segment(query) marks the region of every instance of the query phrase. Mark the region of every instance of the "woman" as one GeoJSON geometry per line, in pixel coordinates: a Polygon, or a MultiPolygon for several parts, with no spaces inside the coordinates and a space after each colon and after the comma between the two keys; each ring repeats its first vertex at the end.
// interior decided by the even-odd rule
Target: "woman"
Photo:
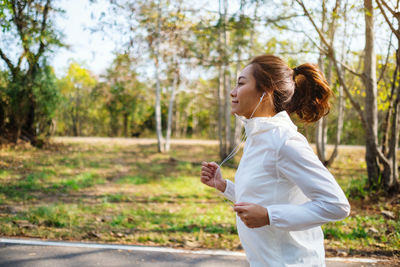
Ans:
{"type": "Polygon", "coordinates": [[[237,227],[241,242],[251,266],[325,266],[323,235],[320,225],[332,221],[341,220],[350,214],[350,206],[343,192],[333,177],[316,156],[304,136],[297,132],[297,128],[292,122],[288,114],[297,114],[303,122],[315,122],[329,112],[329,98],[332,93],[322,73],[313,65],[307,63],[292,69],[278,57],[270,55],[263,55],[254,58],[241,72],[237,85],[231,92],[232,102],[232,113],[245,117],[245,131],[247,138],[242,157],[235,175],[235,183],[223,179],[219,166],[213,162],[202,162],[201,181],[208,186],[215,187],[234,203],[234,210],[237,216],[237,227]]]}

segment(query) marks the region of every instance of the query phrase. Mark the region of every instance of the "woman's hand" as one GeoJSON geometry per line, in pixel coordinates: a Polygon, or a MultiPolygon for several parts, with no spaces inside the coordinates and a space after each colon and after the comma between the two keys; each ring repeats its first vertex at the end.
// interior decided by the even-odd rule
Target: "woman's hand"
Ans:
{"type": "Polygon", "coordinates": [[[202,162],[201,177],[201,182],[211,187],[213,187],[221,191],[222,192],[224,192],[226,188],[226,181],[222,177],[221,171],[218,165],[214,162],[202,162]]]}
{"type": "Polygon", "coordinates": [[[259,205],[255,204],[242,202],[243,203],[239,203],[235,204],[234,209],[237,213],[237,214],[247,227],[252,228],[256,228],[261,227],[267,225],[269,225],[269,219],[268,210],[265,208],[259,205]]]}

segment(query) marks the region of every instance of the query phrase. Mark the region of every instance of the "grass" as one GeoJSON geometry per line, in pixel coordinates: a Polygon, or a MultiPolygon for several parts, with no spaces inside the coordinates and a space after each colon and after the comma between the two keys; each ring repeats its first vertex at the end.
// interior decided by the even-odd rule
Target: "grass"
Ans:
{"type": "MultiPolygon", "coordinates": [[[[78,143],[70,142],[56,143],[42,150],[22,147],[0,149],[0,236],[19,236],[63,240],[78,240],[191,248],[211,248],[237,250],[241,248],[235,225],[235,215],[230,206],[211,189],[201,184],[199,180],[200,165],[202,160],[218,161],[218,150],[216,146],[199,145],[174,145],[171,152],[167,154],[156,153],[156,145],[100,143],[78,143]]],[[[372,198],[365,188],[366,180],[366,168],[362,149],[342,149],[337,160],[330,169],[352,203],[352,214],[342,221],[324,225],[325,245],[329,255],[345,250],[349,255],[399,255],[400,247],[400,205],[398,199],[389,199],[376,196],[372,198]],[[390,211],[395,215],[395,219],[385,218],[381,211],[390,211]]],[[[225,177],[234,177],[236,161],[222,168],[225,177]]]]}

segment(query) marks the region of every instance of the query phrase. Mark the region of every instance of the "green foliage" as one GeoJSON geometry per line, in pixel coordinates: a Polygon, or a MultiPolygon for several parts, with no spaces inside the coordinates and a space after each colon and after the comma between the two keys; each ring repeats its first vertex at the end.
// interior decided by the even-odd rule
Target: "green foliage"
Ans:
{"type": "Polygon", "coordinates": [[[10,30],[11,25],[8,17],[7,12],[10,12],[11,8],[11,5],[9,0],[0,0],[0,28],[3,33],[10,30]]]}
{"type": "Polygon", "coordinates": [[[104,183],[104,179],[99,177],[96,175],[92,173],[83,173],[75,177],[61,182],[60,185],[68,190],[69,189],[76,191],[78,191],[84,188],[91,187],[95,185],[96,184],[102,184],[104,183]]]}
{"type": "Polygon", "coordinates": [[[133,185],[147,184],[149,181],[150,180],[146,177],[136,175],[134,176],[125,176],[119,179],[118,182],[118,183],[125,184],[135,184],[133,185]]]}
{"type": "Polygon", "coordinates": [[[40,69],[43,70],[39,72],[35,78],[34,82],[33,91],[37,105],[35,111],[35,124],[38,131],[38,136],[45,139],[51,134],[52,126],[52,121],[54,117],[55,119],[56,112],[61,101],[61,96],[57,83],[56,77],[53,70],[50,66],[45,65],[40,69]]]}
{"type": "Polygon", "coordinates": [[[363,199],[367,196],[369,192],[367,188],[368,181],[368,177],[364,177],[364,178],[360,180],[358,179],[352,179],[349,184],[345,191],[346,196],[351,199],[363,199]]]}
{"type": "Polygon", "coordinates": [[[52,204],[54,205],[42,206],[33,209],[28,212],[27,217],[30,222],[35,224],[58,228],[68,227],[72,224],[74,217],[68,209],[63,205],[52,204]]]}

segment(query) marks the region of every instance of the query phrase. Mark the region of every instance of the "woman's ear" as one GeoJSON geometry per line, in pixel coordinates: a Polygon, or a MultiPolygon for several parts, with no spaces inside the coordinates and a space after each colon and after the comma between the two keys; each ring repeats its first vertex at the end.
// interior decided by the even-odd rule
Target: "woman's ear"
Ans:
{"type": "Polygon", "coordinates": [[[272,94],[274,93],[270,92],[264,91],[262,95],[263,99],[262,100],[263,103],[270,102],[271,102],[273,98],[272,99],[272,94]]]}

